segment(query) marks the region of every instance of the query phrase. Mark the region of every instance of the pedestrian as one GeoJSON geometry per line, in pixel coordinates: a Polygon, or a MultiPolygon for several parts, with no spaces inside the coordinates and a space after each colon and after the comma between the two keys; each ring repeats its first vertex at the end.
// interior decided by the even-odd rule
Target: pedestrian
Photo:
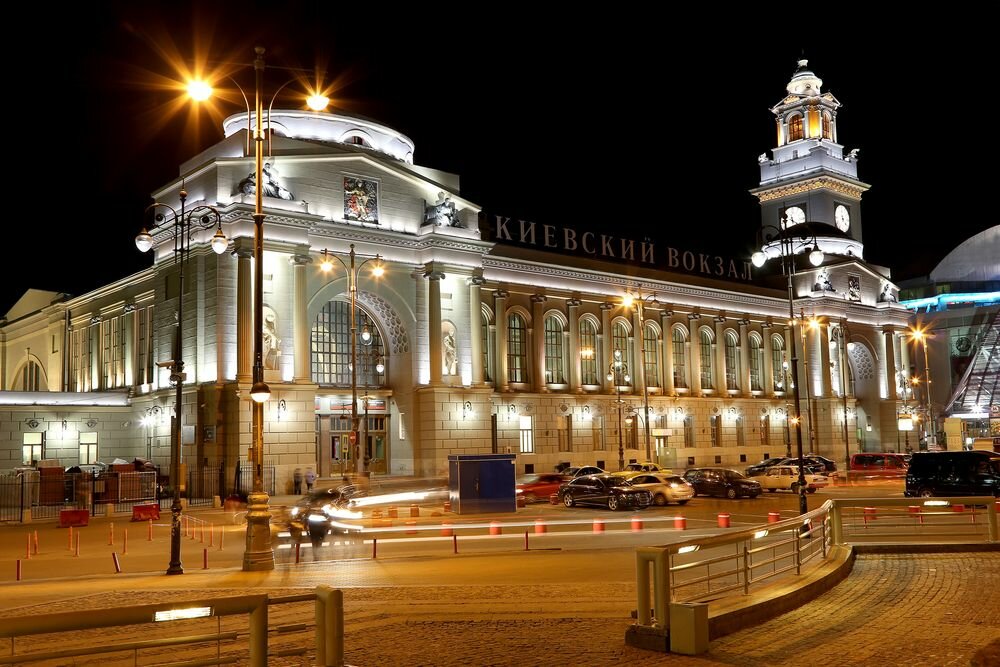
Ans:
{"type": "Polygon", "coordinates": [[[311,467],[307,469],[305,475],[305,479],[307,487],[307,491],[311,491],[316,479],[316,475],[311,467]]]}
{"type": "Polygon", "coordinates": [[[302,491],[301,490],[303,476],[302,473],[301,468],[295,468],[293,475],[293,493],[296,495],[301,495],[302,491]]]}

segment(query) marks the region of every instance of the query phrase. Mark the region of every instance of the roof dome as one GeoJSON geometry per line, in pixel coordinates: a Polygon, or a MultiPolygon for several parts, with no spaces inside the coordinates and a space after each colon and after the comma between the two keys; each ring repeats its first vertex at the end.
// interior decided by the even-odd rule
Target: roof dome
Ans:
{"type": "Polygon", "coordinates": [[[966,240],[948,254],[930,274],[931,281],[936,283],[949,282],[964,282],[1000,280],[1000,225],[996,225],[966,240]]]}
{"type": "Polygon", "coordinates": [[[809,60],[803,59],[798,61],[798,66],[786,88],[790,94],[798,96],[817,96],[821,94],[822,80],[813,73],[807,66],[809,60]]]}

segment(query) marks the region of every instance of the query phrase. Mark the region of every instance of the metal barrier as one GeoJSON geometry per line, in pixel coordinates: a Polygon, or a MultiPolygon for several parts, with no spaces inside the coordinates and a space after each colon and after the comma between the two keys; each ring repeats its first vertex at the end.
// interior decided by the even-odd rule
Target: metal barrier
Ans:
{"type": "Polygon", "coordinates": [[[266,667],[269,658],[306,654],[307,648],[299,641],[292,648],[269,650],[269,630],[283,638],[308,629],[306,622],[268,628],[269,606],[314,601],[315,647],[318,664],[327,667],[342,667],[344,658],[343,637],[344,630],[343,599],[342,591],[319,585],[314,593],[270,598],[267,594],[209,598],[105,609],[96,614],[82,614],[77,611],[5,619],[0,629],[0,638],[10,638],[10,654],[0,656],[0,664],[19,664],[128,651],[133,652],[133,664],[139,664],[139,651],[171,648],[173,656],[180,647],[216,643],[216,655],[212,658],[201,658],[170,662],[173,667],[240,663],[258,667],[266,667]],[[110,643],[95,636],[100,645],[44,651],[16,652],[16,639],[35,635],[147,624],[168,623],[201,618],[210,619],[243,614],[249,615],[247,631],[223,632],[220,624],[214,633],[198,634],[110,643]],[[233,655],[221,655],[221,643],[238,641],[242,636],[247,636],[248,663],[233,655]]]}

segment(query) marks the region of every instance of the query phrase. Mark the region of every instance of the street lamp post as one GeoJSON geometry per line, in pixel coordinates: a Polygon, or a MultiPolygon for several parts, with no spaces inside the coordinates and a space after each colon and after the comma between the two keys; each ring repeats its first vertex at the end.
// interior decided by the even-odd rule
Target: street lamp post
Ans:
{"type": "Polygon", "coordinates": [[[613,355],[614,359],[609,365],[607,380],[614,383],[616,391],[616,401],[618,412],[619,427],[618,432],[619,445],[618,449],[619,457],[619,470],[624,470],[625,465],[624,456],[622,425],[622,403],[620,391],[621,384],[628,384],[631,380],[628,370],[627,364],[620,349],[615,349],[613,355]]]}
{"type": "Polygon", "coordinates": [[[644,306],[658,303],[654,294],[643,296],[641,289],[637,287],[634,296],[627,291],[623,304],[626,308],[635,306],[639,322],[637,334],[640,340],[640,366],[641,370],[640,379],[642,383],[644,416],[642,420],[644,427],[646,461],[652,461],[650,430],[649,422],[648,381],[646,373],[645,327],[644,314],[644,306]]]}
{"type": "MultiPolygon", "coordinates": [[[[214,252],[219,255],[227,250],[228,240],[221,230],[221,217],[217,209],[208,205],[199,205],[189,211],[185,210],[187,193],[182,184],[179,194],[180,211],[164,203],[155,202],[146,208],[146,214],[161,208],[171,211],[172,219],[168,221],[161,212],[154,215],[155,228],[168,225],[172,232],[174,247],[174,261],[179,267],[178,275],[177,318],[174,339],[173,360],[158,364],[170,368],[170,382],[176,386],[175,414],[172,420],[170,477],[173,494],[171,529],[170,559],[166,574],[183,574],[180,545],[181,537],[180,467],[182,436],[183,384],[185,379],[182,340],[184,283],[187,258],[190,251],[192,228],[209,229],[215,227],[216,231],[210,242],[214,252]]],[[[153,237],[144,227],[135,239],[136,247],[142,252],[148,252],[153,246],[153,237]]]]}
{"type": "Polygon", "coordinates": [[[924,361],[925,374],[924,391],[926,407],[926,430],[925,441],[929,451],[932,447],[937,450],[935,423],[932,405],[931,392],[931,370],[929,364],[929,360],[927,344],[930,336],[925,329],[915,328],[911,328],[911,339],[922,344],[924,361]]]}
{"type": "MultiPolygon", "coordinates": [[[[333,259],[339,261],[347,273],[350,299],[350,339],[352,410],[351,433],[349,440],[355,460],[356,472],[360,475],[365,472],[364,457],[360,455],[358,398],[357,393],[357,324],[356,319],[358,275],[367,262],[373,262],[372,275],[377,278],[382,276],[384,272],[383,262],[380,255],[369,257],[356,266],[356,254],[354,244],[350,244],[349,265],[341,257],[325,249],[322,251],[321,270],[328,272],[334,268],[333,259]]],[[[371,332],[367,330],[368,338],[362,343],[371,344],[371,332]]],[[[367,331],[361,331],[363,336],[367,331]]]]}
{"type": "Polygon", "coordinates": [[[810,263],[815,266],[822,264],[824,258],[814,235],[810,238],[807,232],[798,232],[789,226],[787,217],[782,217],[780,228],[770,225],[763,226],[760,231],[764,244],[761,250],[754,252],[750,260],[757,267],[763,266],[769,255],[776,251],[781,261],[781,268],[787,279],[787,294],[789,313],[790,340],[791,350],[790,363],[792,396],[795,414],[794,422],[796,426],[796,443],[799,475],[798,482],[799,504],[800,514],[805,514],[808,510],[806,496],[807,490],[803,462],[803,452],[801,426],[801,416],[798,385],[798,360],[796,343],[798,338],[795,328],[798,323],[794,311],[794,295],[793,278],[795,274],[795,253],[801,250],[808,253],[810,263]]]}

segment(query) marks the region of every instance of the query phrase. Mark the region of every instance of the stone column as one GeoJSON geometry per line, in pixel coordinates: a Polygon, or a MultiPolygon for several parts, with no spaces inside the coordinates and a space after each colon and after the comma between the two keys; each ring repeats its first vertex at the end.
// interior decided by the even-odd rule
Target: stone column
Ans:
{"type": "Polygon", "coordinates": [[[307,319],[308,306],[307,299],[307,288],[308,280],[306,268],[311,262],[307,247],[303,246],[299,250],[300,254],[292,255],[294,301],[293,308],[294,354],[294,369],[293,382],[298,383],[311,383],[311,372],[310,329],[307,319]]]}
{"type": "Polygon", "coordinates": [[[661,312],[661,325],[663,332],[662,339],[664,379],[664,387],[665,395],[670,396],[675,395],[676,388],[674,382],[673,351],[673,337],[671,327],[671,321],[672,311],[666,310],[661,312]]]}
{"type": "Polygon", "coordinates": [[[253,248],[251,244],[237,244],[236,252],[238,258],[237,283],[237,382],[248,383],[252,381],[253,347],[253,319],[252,266],[253,248]]]}
{"type": "Polygon", "coordinates": [[[769,397],[774,396],[774,372],[772,356],[772,346],[771,339],[772,335],[770,322],[765,322],[761,327],[762,346],[763,350],[762,383],[762,388],[764,395],[769,397]]]}
{"type": "Polygon", "coordinates": [[[895,338],[897,334],[890,328],[883,329],[884,341],[884,349],[882,369],[886,383],[887,392],[886,396],[887,400],[896,400],[897,396],[895,338]]]}
{"type": "Polygon", "coordinates": [[[643,350],[644,346],[643,335],[643,329],[644,323],[642,319],[639,315],[640,307],[637,302],[633,310],[633,356],[635,368],[633,370],[633,387],[640,392],[648,385],[645,375],[645,361],[643,357],[643,350]]]}
{"type": "Polygon", "coordinates": [[[912,377],[910,369],[911,367],[911,362],[909,356],[909,347],[904,339],[900,336],[899,350],[900,354],[900,362],[901,370],[904,371],[904,381],[906,384],[907,390],[907,394],[911,399],[913,395],[912,390],[913,386],[911,382],[912,377]]]}
{"type": "Polygon", "coordinates": [[[441,302],[440,281],[446,275],[442,272],[435,269],[433,263],[428,263],[423,276],[428,280],[428,323],[429,357],[430,371],[429,376],[431,385],[442,385],[443,375],[441,302]]]}
{"type": "Polygon", "coordinates": [[[750,378],[750,354],[748,332],[749,320],[744,318],[739,321],[739,384],[742,396],[748,398],[752,396],[752,392],[750,378]]]}
{"type": "Polygon", "coordinates": [[[473,276],[469,280],[470,318],[470,337],[472,361],[472,382],[475,387],[484,384],[485,373],[483,365],[483,346],[488,342],[482,340],[482,319],[481,286],[485,281],[481,276],[473,276]]]}
{"type": "Polygon", "coordinates": [[[568,320],[569,336],[568,355],[570,376],[569,380],[571,392],[582,392],[581,376],[582,372],[579,338],[579,308],[582,302],[578,299],[570,299],[566,301],[568,320]]]}
{"type": "Polygon", "coordinates": [[[820,397],[832,397],[832,378],[830,360],[830,325],[827,323],[821,323],[817,333],[819,349],[821,388],[820,397]]]}
{"type": "Polygon", "coordinates": [[[611,312],[616,306],[611,303],[604,303],[600,305],[601,313],[601,357],[598,363],[598,371],[605,392],[609,392],[614,393],[615,389],[614,380],[609,381],[607,378],[608,369],[613,361],[612,346],[611,317],[611,312]]]}
{"type": "Polygon", "coordinates": [[[497,377],[494,381],[494,385],[502,392],[509,392],[508,359],[508,341],[507,300],[510,294],[505,290],[499,289],[494,292],[495,301],[496,341],[497,357],[496,361],[497,377]]]}
{"type": "Polygon", "coordinates": [[[124,337],[125,347],[122,361],[123,365],[123,377],[125,386],[132,387],[135,383],[135,373],[137,356],[136,345],[137,334],[136,317],[135,311],[136,307],[134,303],[125,304],[124,310],[123,323],[125,336],[124,337]]]}
{"type": "Polygon", "coordinates": [[[546,301],[545,295],[535,294],[530,297],[532,305],[532,325],[529,331],[529,337],[532,342],[533,372],[535,391],[542,392],[548,391],[545,372],[545,344],[544,321],[544,305],[546,301]]]}
{"type": "Polygon", "coordinates": [[[726,319],[724,315],[714,317],[715,343],[715,376],[714,380],[716,387],[717,395],[722,396],[726,396],[728,387],[726,379],[725,348],[725,325],[726,319]]]}
{"type": "Polygon", "coordinates": [[[701,343],[700,334],[698,330],[698,322],[701,315],[693,314],[689,314],[689,337],[690,347],[689,351],[691,388],[691,394],[694,396],[700,396],[702,391],[701,380],[701,343]]]}

